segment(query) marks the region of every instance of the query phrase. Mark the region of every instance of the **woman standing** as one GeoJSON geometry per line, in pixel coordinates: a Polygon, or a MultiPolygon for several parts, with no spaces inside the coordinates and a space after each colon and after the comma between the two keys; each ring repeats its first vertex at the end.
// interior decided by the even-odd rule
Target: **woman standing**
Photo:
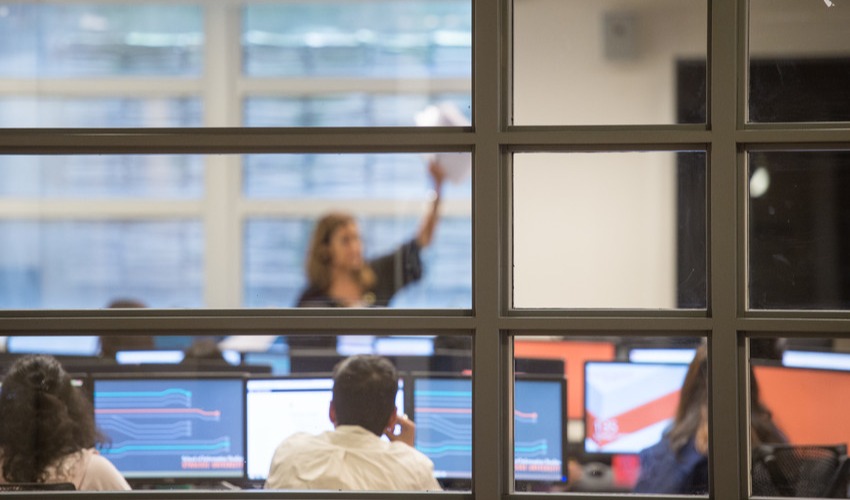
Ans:
{"type": "Polygon", "coordinates": [[[430,207],[415,237],[387,255],[368,261],[364,260],[362,241],[357,223],[353,216],[347,213],[337,212],[327,214],[318,221],[312,235],[306,264],[306,270],[308,285],[297,301],[297,307],[364,307],[387,306],[396,292],[406,285],[421,278],[422,270],[420,251],[431,243],[438,220],[444,171],[436,161],[429,163],[429,170],[434,186],[434,193],[430,207]]]}

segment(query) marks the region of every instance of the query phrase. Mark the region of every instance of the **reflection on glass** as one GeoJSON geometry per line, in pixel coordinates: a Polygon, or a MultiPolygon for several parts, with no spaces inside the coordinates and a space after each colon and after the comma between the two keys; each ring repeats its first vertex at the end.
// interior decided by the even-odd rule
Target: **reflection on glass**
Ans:
{"type": "Polygon", "coordinates": [[[132,5],[86,4],[51,4],[39,3],[16,3],[0,5],[0,77],[47,78],[61,78],[91,76],[199,76],[201,72],[201,49],[204,42],[202,10],[198,6],[145,3],[138,2],[132,5]]]}
{"type": "MultiPolygon", "coordinates": [[[[56,390],[57,402],[63,403],[81,426],[96,425],[104,434],[104,443],[91,439],[82,447],[97,450],[98,481],[87,480],[85,473],[71,478],[78,490],[171,489],[220,489],[223,480],[236,489],[427,490],[456,489],[469,491],[469,483],[458,483],[435,474],[427,448],[416,435],[429,432],[428,418],[419,418],[415,429],[405,415],[423,414],[446,404],[440,395],[430,394],[428,402],[413,390],[425,379],[440,378],[470,382],[471,356],[471,337],[422,335],[365,337],[373,347],[356,356],[343,356],[333,344],[341,345],[348,336],[318,335],[331,347],[302,350],[297,336],[276,335],[184,336],[129,336],[118,332],[101,336],[19,336],[4,338],[7,351],[1,354],[3,363],[14,368],[3,382],[0,400],[5,414],[38,416],[31,407],[33,385],[26,382],[33,372],[70,372],[60,380],[47,377],[46,391],[56,390]],[[340,447],[353,447],[390,474],[376,474],[346,461],[327,467],[338,456],[340,447]],[[385,344],[392,344],[394,354],[380,355],[385,344]],[[422,352],[423,341],[431,344],[431,352],[422,352]],[[30,353],[51,355],[34,359],[30,353]]],[[[468,428],[443,429],[445,440],[464,441],[470,437],[468,428]]],[[[7,424],[0,433],[0,442],[8,446],[9,432],[28,433],[32,430],[7,424]]],[[[31,440],[15,440],[29,452],[31,440]]],[[[464,415],[471,419],[470,405],[464,415]]],[[[467,389],[464,401],[471,402],[467,389]]]]}
{"type": "Polygon", "coordinates": [[[140,297],[152,307],[200,307],[203,302],[203,230],[200,223],[188,220],[163,222],[153,221],[63,221],[41,222],[0,220],[0,246],[4,249],[0,257],[0,308],[33,309],[91,309],[104,307],[117,297],[140,297]]]}
{"type": "Polygon", "coordinates": [[[847,250],[850,232],[850,204],[844,194],[850,186],[850,153],[843,151],[756,151],[749,154],[749,306],[754,309],[850,309],[850,261],[847,250]]]}
{"type": "Polygon", "coordinates": [[[752,439],[752,495],[764,496],[826,498],[843,498],[847,496],[848,478],[842,467],[847,458],[849,429],[845,394],[850,390],[850,373],[845,369],[835,370],[833,362],[837,359],[850,357],[850,347],[844,339],[812,338],[767,338],[750,339],[750,391],[756,394],[750,416],[755,428],[769,422],[782,430],[774,439],[752,439]],[[792,361],[802,357],[807,360],[804,367],[792,361]]]}
{"type": "Polygon", "coordinates": [[[0,156],[0,198],[76,198],[80,199],[159,198],[200,198],[203,192],[203,171],[202,156],[86,156],[0,156]]]}
{"type": "Polygon", "coordinates": [[[516,308],[706,308],[705,213],[705,154],[698,152],[644,152],[623,153],[515,154],[513,164],[513,304],[516,308]]]}
{"type": "Polygon", "coordinates": [[[705,115],[694,111],[705,108],[705,75],[694,79],[675,79],[679,66],[694,62],[705,63],[707,42],[707,3],[702,0],[646,2],[635,1],[609,2],[542,0],[513,0],[513,116],[515,125],[591,125],[705,123],[705,115]],[[691,99],[692,95],[702,95],[701,100],[691,99]],[[677,109],[687,102],[688,108],[677,109]]]}
{"type": "Polygon", "coordinates": [[[469,77],[471,73],[471,2],[467,0],[422,1],[418,0],[394,1],[379,0],[353,3],[343,2],[296,2],[250,5],[244,11],[243,44],[245,74],[252,76],[313,76],[408,77],[454,76],[469,77]]]}
{"type": "Polygon", "coordinates": [[[821,122],[850,121],[850,104],[846,98],[846,90],[850,84],[850,54],[847,49],[850,44],[850,33],[847,29],[850,13],[846,8],[834,8],[837,4],[831,0],[800,2],[790,0],[750,0],[749,5],[749,120],[753,122],[821,122]]]}
{"type": "Polygon", "coordinates": [[[612,337],[595,335],[591,337],[513,337],[516,372],[514,406],[515,484],[517,491],[597,493],[707,494],[707,412],[705,369],[705,351],[700,338],[612,337]],[[690,362],[676,363],[654,360],[639,362],[629,361],[650,350],[689,351],[696,354],[690,362]],[[688,456],[684,463],[677,463],[676,456],[688,456]]]}

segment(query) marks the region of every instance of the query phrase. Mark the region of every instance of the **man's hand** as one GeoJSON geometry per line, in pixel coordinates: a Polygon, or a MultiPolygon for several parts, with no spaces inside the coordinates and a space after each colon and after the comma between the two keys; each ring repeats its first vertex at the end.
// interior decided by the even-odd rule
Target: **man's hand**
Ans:
{"type": "Polygon", "coordinates": [[[413,447],[415,440],[415,423],[402,413],[396,416],[395,422],[386,428],[384,433],[391,442],[399,441],[413,447]],[[400,432],[396,435],[395,430],[396,425],[400,426],[400,432]]]}

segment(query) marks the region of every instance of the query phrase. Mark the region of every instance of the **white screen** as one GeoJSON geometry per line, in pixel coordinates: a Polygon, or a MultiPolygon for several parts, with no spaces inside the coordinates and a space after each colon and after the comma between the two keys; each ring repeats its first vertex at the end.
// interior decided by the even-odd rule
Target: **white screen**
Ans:
{"type": "MultiPolygon", "coordinates": [[[[275,450],[280,443],[294,433],[301,432],[316,434],[334,429],[329,417],[329,407],[332,397],[333,380],[329,378],[306,378],[302,379],[255,379],[247,381],[247,477],[252,480],[266,480],[275,450]]],[[[396,405],[399,412],[403,412],[403,381],[399,379],[399,390],[396,396],[396,405]]]]}

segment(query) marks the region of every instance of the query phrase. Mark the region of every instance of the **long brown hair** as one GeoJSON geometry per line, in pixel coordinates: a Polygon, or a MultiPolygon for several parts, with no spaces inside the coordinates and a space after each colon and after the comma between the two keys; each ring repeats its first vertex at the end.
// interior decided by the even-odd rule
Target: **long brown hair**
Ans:
{"type": "MultiPolygon", "coordinates": [[[[708,423],[707,350],[703,344],[697,349],[693,360],[690,365],[683,384],[676,416],[672,427],[667,435],[671,449],[678,453],[692,438],[698,450],[705,452],[708,441],[708,423]],[[699,446],[701,440],[704,446],[699,446]]],[[[757,383],[751,368],[750,373],[750,403],[751,419],[750,438],[753,445],[764,443],[781,443],[787,440],[782,432],[773,421],[770,410],[761,402],[757,383]]]]}
{"type": "MultiPolygon", "coordinates": [[[[314,228],[309,247],[305,266],[308,281],[310,286],[323,291],[327,291],[331,284],[330,252],[329,247],[332,236],[338,229],[347,225],[357,223],[352,215],[341,212],[332,212],[325,215],[318,220],[314,228]]],[[[376,278],[374,272],[369,266],[365,264],[355,277],[365,292],[374,284],[376,278]]]]}

